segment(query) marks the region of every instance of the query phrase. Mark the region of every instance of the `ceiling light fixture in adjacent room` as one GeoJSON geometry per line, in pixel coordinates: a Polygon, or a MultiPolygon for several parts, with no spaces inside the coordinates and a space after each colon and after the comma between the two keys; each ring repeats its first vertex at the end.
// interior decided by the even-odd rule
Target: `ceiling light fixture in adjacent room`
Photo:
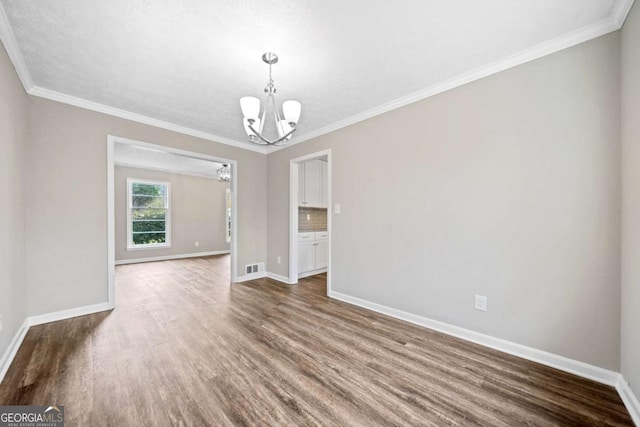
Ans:
{"type": "Polygon", "coordinates": [[[262,55],[263,61],[269,65],[269,80],[264,90],[266,97],[264,109],[260,114],[260,100],[255,97],[248,96],[240,98],[241,109],[244,117],[243,122],[245,130],[251,142],[263,145],[284,145],[291,137],[299,120],[301,112],[301,103],[297,101],[291,100],[285,101],[282,106],[284,119],[280,114],[277,106],[275,100],[276,89],[272,77],[272,65],[278,62],[278,56],[274,53],[268,52],[262,55]],[[265,122],[265,117],[270,105],[273,110],[276,128],[278,134],[278,138],[274,140],[269,140],[262,134],[265,122]]]}
{"type": "Polygon", "coordinates": [[[229,182],[231,179],[231,172],[230,168],[228,164],[223,164],[221,168],[217,170],[217,172],[218,180],[222,182],[229,182]]]}

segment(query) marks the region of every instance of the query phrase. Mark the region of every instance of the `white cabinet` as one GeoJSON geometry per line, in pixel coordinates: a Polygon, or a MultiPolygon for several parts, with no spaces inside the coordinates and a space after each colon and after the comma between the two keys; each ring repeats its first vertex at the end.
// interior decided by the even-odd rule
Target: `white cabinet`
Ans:
{"type": "Polygon", "coordinates": [[[304,273],[319,273],[325,270],[328,265],[328,232],[306,232],[298,234],[298,271],[299,275],[304,275],[304,273]]]}
{"type": "Polygon", "coordinates": [[[327,208],[327,198],[326,194],[327,190],[327,162],[322,160],[315,159],[300,164],[299,169],[299,206],[304,207],[318,207],[327,208]]]}
{"type": "Polygon", "coordinates": [[[311,271],[315,269],[316,257],[315,242],[300,242],[298,246],[298,269],[299,273],[311,271]]]}
{"type": "Polygon", "coordinates": [[[323,242],[316,242],[315,259],[315,269],[327,268],[328,264],[328,240],[323,242]]]}

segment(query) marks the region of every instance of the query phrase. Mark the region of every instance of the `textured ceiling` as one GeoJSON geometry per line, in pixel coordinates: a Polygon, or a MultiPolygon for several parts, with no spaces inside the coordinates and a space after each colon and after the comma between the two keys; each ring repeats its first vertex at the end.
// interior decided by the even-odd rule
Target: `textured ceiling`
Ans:
{"type": "Polygon", "coordinates": [[[282,58],[273,70],[280,103],[291,98],[303,102],[303,112],[296,138],[300,139],[345,120],[543,44],[564,37],[610,18],[619,4],[630,0],[396,0],[324,0],[253,0],[0,0],[28,71],[35,86],[237,141],[246,141],[238,99],[245,95],[261,96],[267,77],[267,66],[260,61],[263,51],[274,51],[282,58]]]}
{"type": "Polygon", "coordinates": [[[163,171],[209,178],[217,179],[217,170],[221,168],[222,164],[211,161],[189,157],[154,149],[123,143],[116,143],[114,149],[114,161],[116,165],[163,171]]]}

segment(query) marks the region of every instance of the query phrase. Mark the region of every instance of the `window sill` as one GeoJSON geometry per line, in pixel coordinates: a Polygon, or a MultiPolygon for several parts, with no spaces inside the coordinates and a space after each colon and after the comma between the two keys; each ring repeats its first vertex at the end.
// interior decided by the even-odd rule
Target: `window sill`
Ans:
{"type": "Polygon", "coordinates": [[[129,251],[145,250],[158,249],[162,249],[171,248],[171,244],[159,244],[155,245],[145,245],[127,246],[126,250],[129,251]]]}

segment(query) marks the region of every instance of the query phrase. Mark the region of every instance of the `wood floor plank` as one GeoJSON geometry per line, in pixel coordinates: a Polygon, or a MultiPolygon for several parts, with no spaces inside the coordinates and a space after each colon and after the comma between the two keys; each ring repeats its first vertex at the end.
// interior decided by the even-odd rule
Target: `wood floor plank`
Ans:
{"type": "Polygon", "coordinates": [[[117,310],[31,327],[0,388],[0,404],[64,404],[68,426],[186,425],[278,425],[357,426],[390,425],[453,426],[457,425],[528,426],[587,425],[632,426],[630,416],[613,388],[516,357],[327,298],[326,275],[311,276],[293,287],[268,279],[229,285],[229,256],[207,257],[117,266],[117,310]]]}

